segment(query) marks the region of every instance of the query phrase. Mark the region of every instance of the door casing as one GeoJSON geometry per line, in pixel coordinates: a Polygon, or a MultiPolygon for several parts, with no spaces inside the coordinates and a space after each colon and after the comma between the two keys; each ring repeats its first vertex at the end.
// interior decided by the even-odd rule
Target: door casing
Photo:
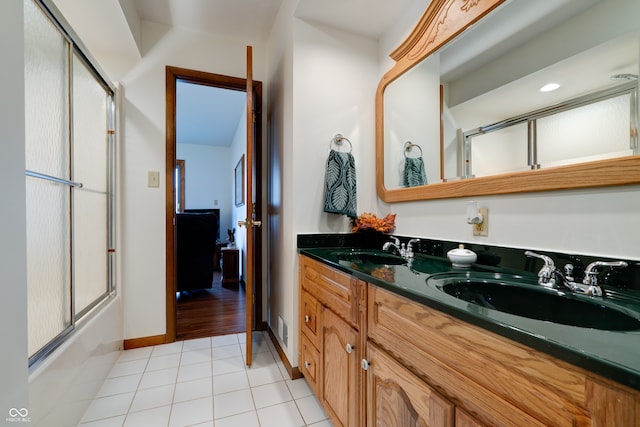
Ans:
{"type": "MultiPolygon", "coordinates": [[[[246,92],[246,79],[176,67],[166,66],[166,166],[165,170],[166,228],[166,343],[176,341],[176,291],[177,287],[176,260],[175,213],[175,193],[173,176],[176,165],[176,84],[178,80],[215,87],[246,92]]],[[[244,173],[253,173],[255,178],[254,183],[254,191],[256,196],[255,211],[257,219],[262,217],[262,201],[263,197],[262,174],[262,82],[253,79],[254,106],[256,125],[254,153],[254,172],[248,165],[244,173]]],[[[254,322],[253,329],[264,329],[262,318],[262,302],[263,298],[262,281],[262,232],[258,230],[255,243],[254,284],[254,293],[253,316],[254,322]]]]}

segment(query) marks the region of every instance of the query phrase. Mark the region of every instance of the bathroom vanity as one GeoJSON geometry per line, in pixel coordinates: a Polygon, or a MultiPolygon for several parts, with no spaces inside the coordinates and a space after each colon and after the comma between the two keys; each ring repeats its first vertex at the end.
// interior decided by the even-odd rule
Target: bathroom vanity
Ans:
{"type": "MultiPolygon", "coordinates": [[[[449,296],[429,283],[429,279],[462,272],[451,268],[447,258],[417,255],[414,265],[402,265],[402,258],[378,250],[347,248],[299,249],[300,310],[299,363],[301,371],[336,426],[411,425],[447,426],[640,426],[640,360],[640,331],[632,324],[623,331],[607,331],[529,319],[488,309],[449,296]],[[630,354],[620,355],[619,364],[629,363],[633,366],[618,366],[609,356],[621,349],[630,354]]],[[[537,277],[524,272],[518,275],[507,269],[497,273],[529,282],[537,277]]],[[[495,270],[489,273],[481,266],[475,266],[464,274],[497,275],[495,270]]]]}

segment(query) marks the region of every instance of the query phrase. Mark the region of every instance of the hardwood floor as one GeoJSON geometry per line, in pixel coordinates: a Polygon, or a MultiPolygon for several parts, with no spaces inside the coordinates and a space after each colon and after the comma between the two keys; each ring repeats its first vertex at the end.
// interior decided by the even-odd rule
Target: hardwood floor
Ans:
{"type": "Polygon", "coordinates": [[[222,287],[220,273],[215,272],[212,288],[179,293],[176,303],[177,320],[176,331],[176,340],[182,340],[245,332],[245,293],[244,286],[222,287]]]}

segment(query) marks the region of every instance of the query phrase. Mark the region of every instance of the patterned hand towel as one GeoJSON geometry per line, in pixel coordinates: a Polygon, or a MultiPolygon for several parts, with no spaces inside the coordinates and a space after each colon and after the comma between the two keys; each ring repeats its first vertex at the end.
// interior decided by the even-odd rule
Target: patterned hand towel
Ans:
{"type": "Polygon", "coordinates": [[[329,154],[325,179],[325,195],[324,212],[342,214],[355,218],[357,214],[356,180],[355,161],[351,153],[336,151],[332,149],[329,154]]]}
{"type": "Polygon", "coordinates": [[[427,180],[425,172],[424,163],[422,157],[416,157],[412,158],[408,157],[405,157],[405,166],[403,180],[403,185],[406,187],[410,187],[423,185],[427,184],[427,180]]]}

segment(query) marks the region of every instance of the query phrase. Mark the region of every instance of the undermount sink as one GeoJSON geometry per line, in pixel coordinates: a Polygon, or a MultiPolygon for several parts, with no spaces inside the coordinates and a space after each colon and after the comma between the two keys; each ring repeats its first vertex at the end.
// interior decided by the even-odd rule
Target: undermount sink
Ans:
{"type": "Polygon", "coordinates": [[[640,330],[640,320],[617,307],[611,302],[601,298],[593,298],[562,291],[563,290],[545,288],[537,284],[519,283],[517,278],[505,278],[498,274],[490,275],[466,275],[445,274],[432,276],[427,283],[443,292],[456,298],[478,306],[522,317],[578,327],[612,331],[631,331],[640,330]]]}
{"type": "Polygon", "coordinates": [[[339,259],[337,260],[355,263],[367,264],[390,265],[402,265],[408,263],[405,259],[399,256],[388,253],[386,253],[375,251],[367,251],[363,250],[361,251],[356,251],[340,252],[334,255],[339,259]]]}

